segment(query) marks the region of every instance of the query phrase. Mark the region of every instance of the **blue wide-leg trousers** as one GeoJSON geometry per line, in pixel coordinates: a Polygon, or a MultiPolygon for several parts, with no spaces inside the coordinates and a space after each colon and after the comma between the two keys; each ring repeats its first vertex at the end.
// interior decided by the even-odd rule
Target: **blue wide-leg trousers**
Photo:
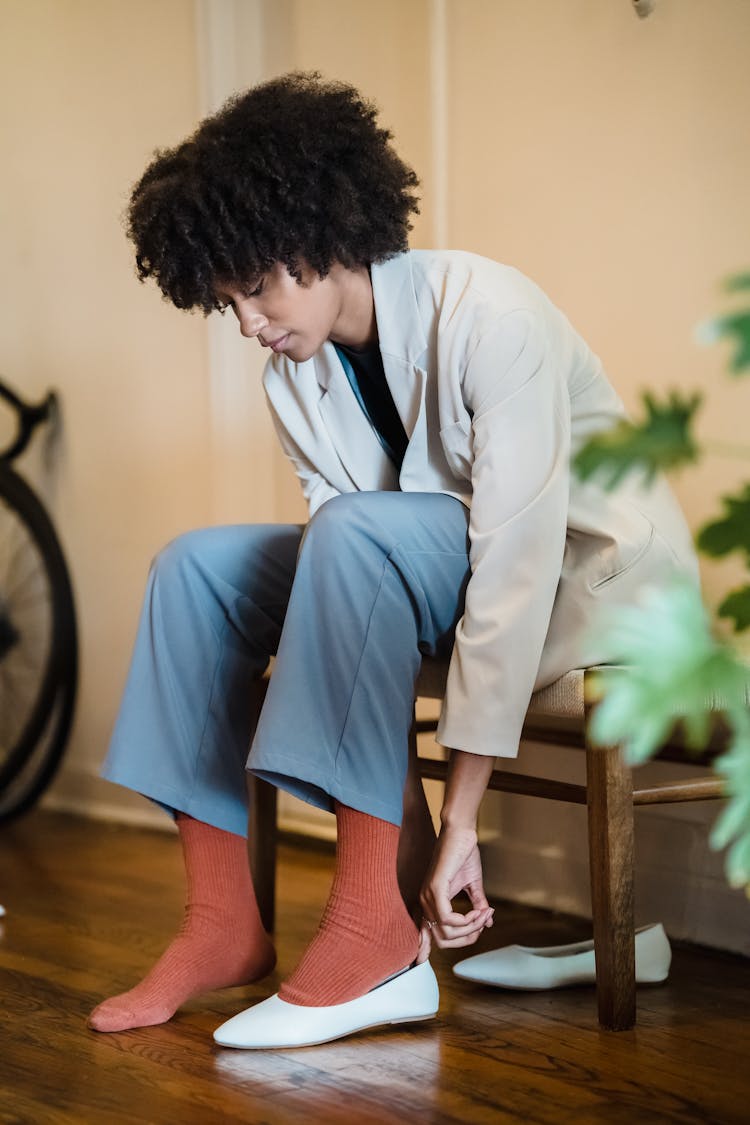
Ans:
{"type": "Polygon", "coordinates": [[[469,577],[467,509],[457,500],[439,493],[359,492],[337,496],[323,505],[305,528],[292,525],[255,525],[212,528],[182,535],[163,549],[152,566],[129,674],[102,776],[135,790],[164,806],[237,834],[247,833],[246,768],[312,804],[331,811],[335,800],[398,825],[401,820],[415,682],[423,654],[449,653],[469,577]],[[276,657],[265,700],[259,714],[257,684],[272,656],[276,657]]]}

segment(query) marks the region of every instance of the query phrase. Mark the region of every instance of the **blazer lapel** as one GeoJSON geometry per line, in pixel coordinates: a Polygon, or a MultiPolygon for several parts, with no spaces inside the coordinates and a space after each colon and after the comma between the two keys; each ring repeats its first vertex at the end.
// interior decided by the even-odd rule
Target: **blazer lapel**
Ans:
{"type": "Polygon", "coordinates": [[[410,253],[406,253],[397,257],[371,266],[371,274],[380,348],[387,381],[396,407],[410,441],[424,410],[424,387],[426,375],[427,344],[417,302],[412,274],[410,253]]]}
{"type": "MultiPolygon", "coordinates": [[[[424,457],[425,437],[425,399],[427,344],[417,302],[409,252],[370,267],[380,348],[386,377],[395,405],[409,439],[404,464],[420,452],[424,457]]],[[[356,488],[366,491],[398,489],[398,473],[384,450],[354,395],[333,344],[326,342],[315,357],[316,376],[321,392],[318,409],[341,462],[356,488]]]]}
{"type": "Polygon", "coordinates": [[[342,464],[357,489],[364,491],[391,490],[398,488],[398,479],[395,467],[387,456],[355,396],[333,345],[327,341],[315,358],[316,374],[322,393],[318,406],[318,410],[342,464]]]}

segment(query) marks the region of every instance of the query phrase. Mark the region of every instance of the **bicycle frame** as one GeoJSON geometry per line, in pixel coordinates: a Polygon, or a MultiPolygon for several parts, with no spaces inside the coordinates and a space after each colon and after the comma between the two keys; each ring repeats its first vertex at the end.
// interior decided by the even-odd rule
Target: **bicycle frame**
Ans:
{"type": "MultiPolygon", "coordinates": [[[[37,426],[49,420],[56,407],[56,398],[53,392],[49,392],[44,400],[38,404],[31,404],[24,401],[9,387],[0,380],[0,398],[6,401],[17,413],[16,435],[6,448],[0,450],[0,461],[9,463],[19,456],[28,446],[37,426]]],[[[18,642],[18,636],[7,615],[3,601],[0,598],[0,659],[18,642]]]]}
{"type": "Polygon", "coordinates": [[[50,783],[63,757],[73,715],[77,684],[78,654],[75,609],[69,572],[54,525],[42,502],[10,462],[26,449],[37,427],[43,422],[56,422],[56,396],[50,392],[42,402],[28,403],[0,380],[0,407],[9,406],[16,419],[16,434],[0,451],[0,530],[11,548],[0,553],[2,568],[0,592],[0,657],[3,719],[0,749],[0,823],[29,810],[50,783]]]}
{"type": "Polygon", "coordinates": [[[37,426],[52,419],[57,408],[57,398],[54,392],[49,392],[44,400],[37,404],[31,404],[26,402],[0,380],[0,399],[4,399],[17,412],[17,429],[16,436],[5,449],[0,449],[0,460],[10,462],[20,455],[27,447],[37,426]]]}

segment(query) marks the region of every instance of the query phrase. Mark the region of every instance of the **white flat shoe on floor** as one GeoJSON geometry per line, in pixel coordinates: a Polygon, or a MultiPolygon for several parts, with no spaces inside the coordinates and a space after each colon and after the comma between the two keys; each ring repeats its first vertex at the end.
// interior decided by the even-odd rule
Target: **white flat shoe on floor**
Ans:
{"type": "Polygon", "coordinates": [[[276,994],[226,1021],[214,1033],[214,1041],[222,1046],[246,1049],[269,1049],[301,1047],[332,1041],[358,1031],[382,1025],[403,1023],[433,1018],[437,1012],[439,1001],[438,983],[429,962],[424,962],[397,975],[361,997],[338,1005],[309,1007],[287,1003],[276,994]]]}
{"type": "MultiPolygon", "coordinates": [[[[572,944],[539,948],[512,945],[469,958],[454,965],[453,972],[460,978],[509,989],[542,990],[596,982],[594,940],[572,944]]],[[[636,983],[642,984],[663,982],[667,977],[671,960],[671,948],[662,924],[655,924],[637,929],[635,939],[636,983]]]]}

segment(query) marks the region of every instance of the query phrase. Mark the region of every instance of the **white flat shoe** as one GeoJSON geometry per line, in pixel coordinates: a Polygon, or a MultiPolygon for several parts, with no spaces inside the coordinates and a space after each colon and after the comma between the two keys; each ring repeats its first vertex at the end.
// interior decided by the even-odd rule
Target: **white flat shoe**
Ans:
{"type": "Polygon", "coordinates": [[[338,1005],[311,1007],[289,1004],[276,994],[226,1021],[214,1033],[214,1041],[221,1046],[248,1049],[271,1049],[301,1047],[332,1041],[358,1031],[382,1025],[403,1023],[433,1018],[437,1012],[439,1001],[438,983],[428,961],[399,974],[361,997],[338,1005]]]}
{"type": "MultiPolygon", "coordinates": [[[[574,985],[596,983],[594,941],[590,940],[573,944],[539,948],[512,945],[471,957],[454,965],[453,972],[460,978],[509,989],[540,990],[559,988],[574,985]]],[[[655,924],[637,929],[635,939],[636,983],[642,984],[663,982],[667,977],[671,960],[671,948],[662,924],[655,924]]]]}

